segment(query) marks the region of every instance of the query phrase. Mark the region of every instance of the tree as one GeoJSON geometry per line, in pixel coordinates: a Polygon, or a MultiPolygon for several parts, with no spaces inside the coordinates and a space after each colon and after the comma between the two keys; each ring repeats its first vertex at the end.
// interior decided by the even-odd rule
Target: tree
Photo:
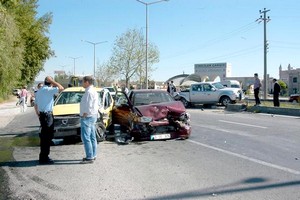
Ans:
{"type": "Polygon", "coordinates": [[[55,54],[50,47],[50,39],[46,35],[49,30],[49,26],[52,22],[52,13],[48,13],[39,18],[36,17],[37,13],[37,0],[27,0],[25,1],[19,1],[19,5],[14,8],[15,16],[17,22],[19,26],[20,34],[22,38],[23,42],[25,48],[23,58],[24,56],[23,68],[21,69],[22,75],[20,81],[26,84],[33,82],[36,76],[43,68],[44,62],[55,54]]]}
{"type": "Polygon", "coordinates": [[[7,99],[10,93],[14,87],[18,82],[21,76],[21,70],[23,61],[23,57],[24,47],[21,42],[21,35],[20,37],[18,26],[14,20],[14,17],[6,11],[6,10],[0,3],[0,86],[1,84],[0,91],[0,99],[7,99]]]}
{"type": "Polygon", "coordinates": [[[48,13],[38,19],[37,15],[37,0],[0,0],[0,79],[1,86],[0,91],[0,97],[6,98],[13,87],[18,87],[32,83],[39,72],[43,69],[43,63],[55,53],[50,48],[50,40],[46,35],[49,26],[52,21],[52,14],[48,13]]]}
{"type": "MultiPolygon", "coordinates": [[[[116,39],[113,50],[113,54],[109,62],[110,67],[114,73],[118,74],[125,79],[125,83],[127,88],[131,78],[136,78],[140,77],[140,80],[146,80],[145,73],[145,67],[146,58],[145,60],[146,55],[145,50],[145,40],[142,34],[136,29],[131,29],[133,30],[129,30],[120,37],[116,39]]],[[[159,52],[156,46],[152,44],[148,44],[148,71],[152,70],[151,66],[155,63],[159,62],[159,52]]]]}
{"type": "Polygon", "coordinates": [[[287,85],[284,81],[280,80],[278,80],[278,84],[280,85],[281,90],[280,94],[281,92],[281,95],[286,95],[287,94],[287,90],[288,86],[287,85]]]}
{"type": "Polygon", "coordinates": [[[108,83],[112,81],[114,79],[115,75],[115,74],[111,67],[110,66],[109,62],[105,62],[107,63],[98,64],[97,70],[96,73],[96,77],[97,81],[99,84],[99,86],[108,86],[108,83]]]}

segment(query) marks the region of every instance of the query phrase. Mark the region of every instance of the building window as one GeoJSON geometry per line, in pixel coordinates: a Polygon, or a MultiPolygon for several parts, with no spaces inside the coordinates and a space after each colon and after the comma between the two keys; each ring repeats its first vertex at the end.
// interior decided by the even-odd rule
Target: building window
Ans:
{"type": "Polygon", "coordinates": [[[293,83],[297,83],[297,77],[294,77],[293,79],[293,83]]]}
{"type": "Polygon", "coordinates": [[[297,94],[298,92],[297,88],[293,88],[293,94],[297,94]]]}

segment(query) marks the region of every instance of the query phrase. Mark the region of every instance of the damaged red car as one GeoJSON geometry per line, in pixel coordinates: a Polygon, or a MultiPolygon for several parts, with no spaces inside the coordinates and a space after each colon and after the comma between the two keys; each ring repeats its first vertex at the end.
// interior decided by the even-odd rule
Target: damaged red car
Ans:
{"type": "Polygon", "coordinates": [[[115,137],[122,135],[122,138],[132,138],[135,140],[156,140],[179,139],[188,139],[191,133],[190,117],[181,101],[175,101],[171,95],[167,91],[161,90],[131,90],[128,95],[120,91],[116,96],[115,105],[112,110],[112,128],[110,131],[111,135],[113,132],[115,137]]]}

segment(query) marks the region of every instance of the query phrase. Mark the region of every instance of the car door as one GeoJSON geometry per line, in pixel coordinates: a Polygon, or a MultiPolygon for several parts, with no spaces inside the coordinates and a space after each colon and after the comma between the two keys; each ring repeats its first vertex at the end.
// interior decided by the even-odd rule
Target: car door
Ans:
{"type": "Polygon", "coordinates": [[[205,103],[217,103],[219,99],[218,98],[218,94],[217,89],[210,84],[208,83],[204,83],[203,85],[202,83],[203,91],[203,98],[205,103]]]}
{"type": "Polygon", "coordinates": [[[190,98],[191,102],[196,103],[202,103],[206,101],[205,98],[206,100],[205,93],[203,91],[203,85],[201,84],[195,84],[191,86],[190,93],[190,98]]]}
{"type": "Polygon", "coordinates": [[[112,120],[112,115],[113,101],[114,101],[110,93],[107,89],[104,89],[99,92],[99,111],[101,115],[103,122],[105,126],[106,127],[107,127],[111,124],[112,120]]]}

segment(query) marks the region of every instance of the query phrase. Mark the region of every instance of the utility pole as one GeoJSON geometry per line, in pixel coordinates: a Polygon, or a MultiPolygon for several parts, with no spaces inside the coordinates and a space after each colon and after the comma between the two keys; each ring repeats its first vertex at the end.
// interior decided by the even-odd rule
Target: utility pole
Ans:
{"type": "Polygon", "coordinates": [[[69,57],[69,58],[73,59],[74,65],[73,74],[75,77],[75,71],[76,73],[75,69],[76,71],[75,63],[76,59],[80,58],[82,57],[69,57]]]}
{"type": "Polygon", "coordinates": [[[146,46],[145,55],[146,53],[145,60],[145,70],[146,84],[146,88],[147,90],[149,86],[148,85],[148,6],[154,4],[156,4],[162,2],[166,1],[164,2],[170,1],[168,0],[160,0],[148,3],[145,2],[141,0],[135,0],[138,2],[145,5],[146,11],[146,46]]]}
{"type": "Polygon", "coordinates": [[[264,23],[264,80],[263,84],[264,90],[264,100],[268,99],[267,98],[267,66],[267,53],[268,45],[266,33],[266,23],[270,21],[270,16],[266,17],[266,13],[270,11],[271,10],[266,10],[266,8],[263,9],[265,10],[259,10],[260,15],[261,14],[260,18],[255,21],[258,21],[259,23],[263,21],[264,23]]]}

